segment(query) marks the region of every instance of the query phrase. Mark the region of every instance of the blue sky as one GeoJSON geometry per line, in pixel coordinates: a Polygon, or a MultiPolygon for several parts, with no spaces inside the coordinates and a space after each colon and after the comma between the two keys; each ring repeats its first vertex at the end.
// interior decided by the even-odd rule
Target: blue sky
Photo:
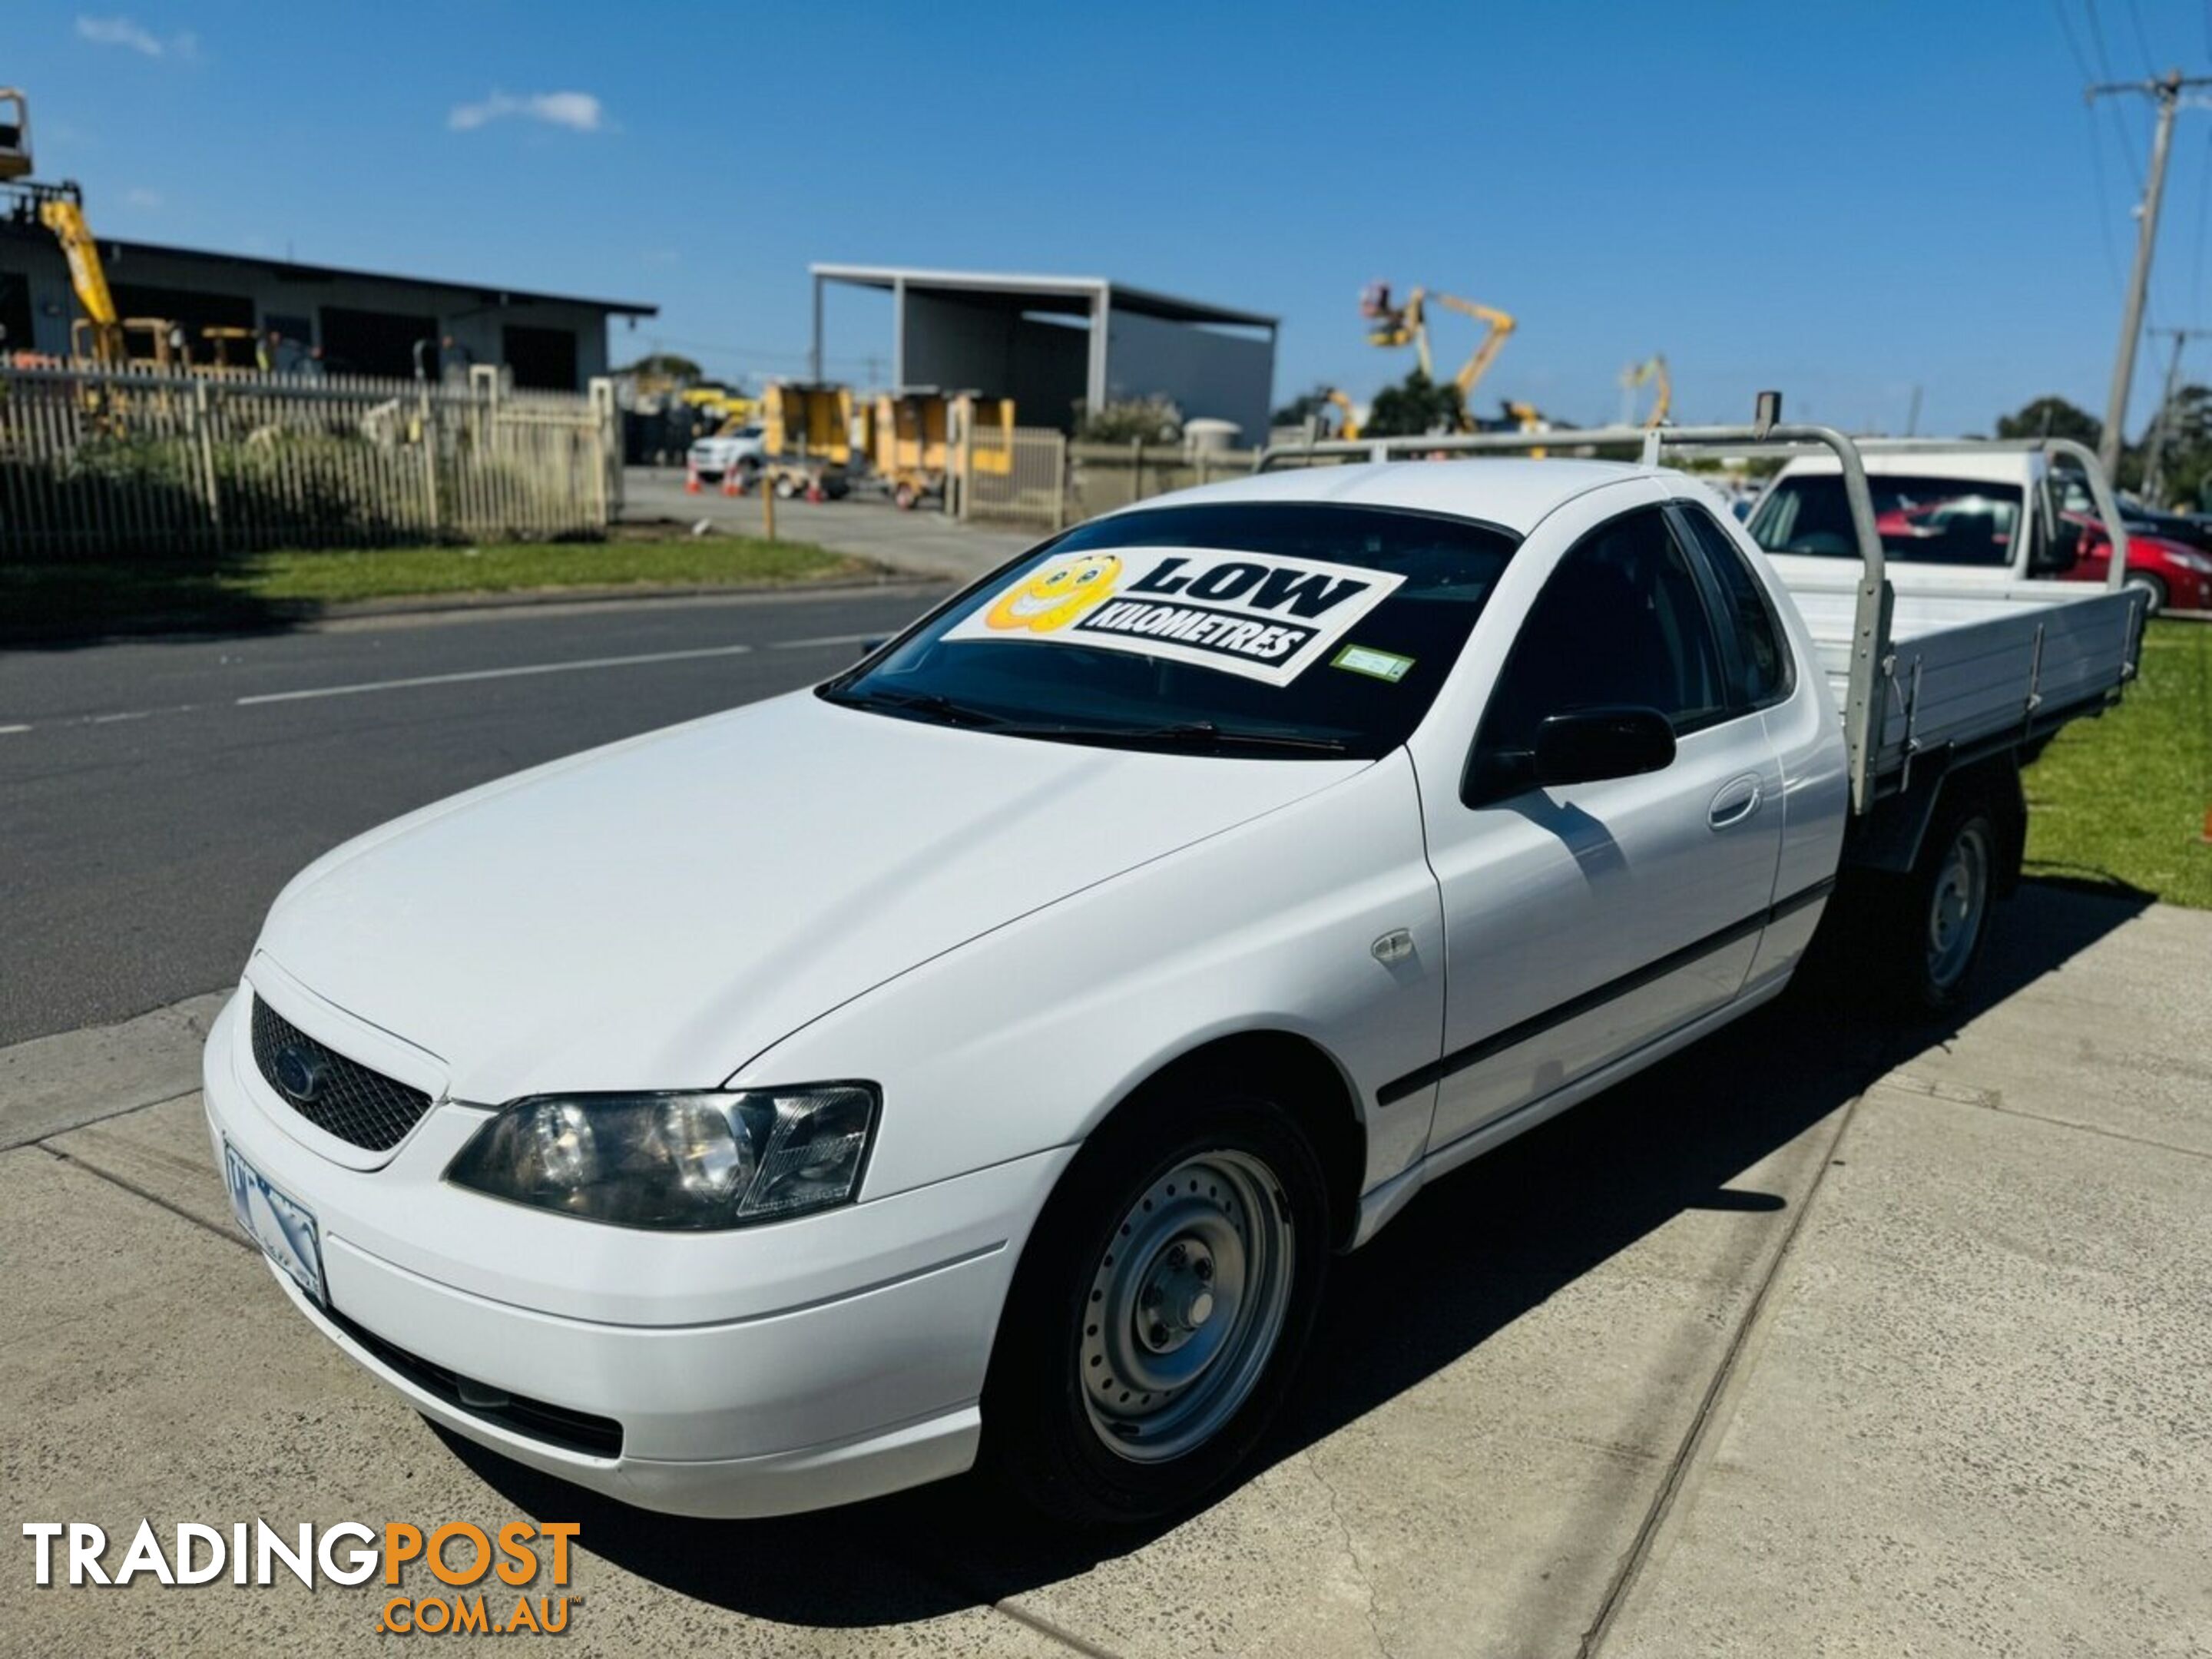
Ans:
{"type": "MultiPolygon", "coordinates": [[[[614,340],[618,358],[658,341],[724,373],[795,373],[803,366],[813,258],[1097,275],[1281,315],[1278,397],[1328,380],[1364,396],[1407,362],[1363,343],[1355,299],[1370,279],[1425,283],[1515,311],[1522,325],[1483,388],[1583,422],[1616,416],[1624,363],[1666,351],[1686,420],[1740,417],[1759,386],[1783,386],[1796,416],[1901,430],[1917,384],[1923,431],[1986,429],[1996,414],[2048,390],[2102,410],[2150,125],[2145,100],[2085,110],[2082,70],[2136,78],[2153,66],[2212,70],[2212,5],[2144,0],[1826,5],[1099,6],[694,6],[453,0],[440,4],[11,3],[0,29],[0,77],[32,93],[43,174],[80,178],[102,234],[657,302],[662,317],[614,340]]],[[[2212,185],[2212,108],[2180,117],[2151,310],[2157,325],[2210,325],[2205,223],[2212,185]]],[[[888,302],[857,294],[831,306],[831,371],[858,378],[888,347],[888,302]]],[[[2136,422],[2147,418],[2162,345],[2138,373],[2136,422]]],[[[1474,336],[1438,323],[1438,354],[1454,362],[1474,336]]],[[[2212,339],[2192,349],[2212,380],[2212,339]]]]}

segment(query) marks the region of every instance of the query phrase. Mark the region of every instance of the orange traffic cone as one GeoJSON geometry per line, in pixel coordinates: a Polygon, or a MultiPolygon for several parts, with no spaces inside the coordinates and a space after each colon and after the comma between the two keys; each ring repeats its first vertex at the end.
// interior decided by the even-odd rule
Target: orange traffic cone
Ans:
{"type": "Polygon", "coordinates": [[[739,468],[733,465],[726,468],[724,474],[721,489],[722,495],[726,497],[738,497],[744,494],[744,483],[739,468]]]}
{"type": "Polygon", "coordinates": [[[805,499],[811,503],[820,503],[827,499],[825,490],[818,484],[810,485],[805,493],[805,499]]]}
{"type": "Polygon", "coordinates": [[[687,459],[685,493],[694,495],[701,493],[702,486],[695,464],[687,459]]]}

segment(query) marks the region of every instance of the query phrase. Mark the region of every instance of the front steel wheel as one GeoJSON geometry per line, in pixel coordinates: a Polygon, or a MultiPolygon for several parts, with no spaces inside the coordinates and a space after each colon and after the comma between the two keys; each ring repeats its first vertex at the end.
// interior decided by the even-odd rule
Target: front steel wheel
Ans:
{"type": "Polygon", "coordinates": [[[1245,1403],[1278,1345],[1290,1297],[1297,1242],[1288,1220],[1273,1201],[1281,1181],[1264,1162],[1248,1152],[1219,1149],[1182,1162],[1151,1183],[1126,1212],[1094,1272],[1088,1316],[1078,1352],[1082,1395],[1091,1425],[1108,1449],[1134,1462],[1157,1462],[1181,1455],[1212,1437],[1245,1403]]]}
{"type": "Polygon", "coordinates": [[[1267,1080],[1213,1072],[1162,1080],[1125,1103],[1085,1143],[1031,1231],[1002,1315],[982,1401],[984,1468],[1032,1506],[1065,1521],[1113,1524],[1154,1520],[1194,1505],[1228,1480],[1253,1449],[1285,1396],[1311,1331],[1330,1251],[1327,1188],[1318,1156],[1293,1112],[1259,1091],[1267,1080]]]}

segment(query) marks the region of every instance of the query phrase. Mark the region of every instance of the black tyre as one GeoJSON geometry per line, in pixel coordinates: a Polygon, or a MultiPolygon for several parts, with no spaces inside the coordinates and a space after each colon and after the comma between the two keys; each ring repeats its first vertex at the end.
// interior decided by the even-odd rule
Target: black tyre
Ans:
{"type": "Polygon", "coordinates": [[[1893,884],[1888,897],[1887,969],[1896,975],[1899,999],[1910,1011],[1935,1013],[1957,1007],[1986,945],[1994,903],[2002,879],[2008,844],[1994,812],[1978,795],[1968,792],[1938,806],[1911,872],[1893,884]]]}
{"type": "Polygon", "coordinates": [[[2163,611],[2170,599],[2169,589],[2164,580],[2154,573],[2142,571],[2130,571],[2125,577],[2124,585],[2126,588],[2143,592],[2148,596],[2148,613],[2154,617],[2163,611]]]}
{"type": "Polygon", "coordinates": [[[1227,1078],[1190,1078],[1164,1085],[1130,1102],[1086,1143],[1055,1191],[1025,1248],[1000,1328],[983,1399],[983,1467],[1018,1497],[1048,1515],[1081,1524],[1128,1524],[1156,1519],[1192,1506],[1226,1480],[1252,1449],[1285,1397],[1312,1328],[1330,1252],[1326,1184],[1315,1149],[1287,1110],[1227,1078]]]}

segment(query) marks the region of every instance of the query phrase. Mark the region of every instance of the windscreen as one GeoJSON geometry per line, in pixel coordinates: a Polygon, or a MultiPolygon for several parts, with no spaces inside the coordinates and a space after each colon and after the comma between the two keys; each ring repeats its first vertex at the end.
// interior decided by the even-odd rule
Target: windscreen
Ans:
{"type": "Polygon", "coordinates": [[[978,585],[873,664],[823,687],[825,698],[887,714],[995,729],[1012,736],[1280,758],[1380,756],[1406,739],[1432,702],[1518,542],[1496,526],[1424,513],[1309,502],[1186,505],[1116,514],[1079,527],[978,585]]]}
{"type": "MultiPolygon", "coordinates": [[[[2024,496],[2019,486],[1932,475],[1886,475],[1869,477],[1878,533],[1887,558],[1904,562],[2002,568],[2009,563],[2024,496]]],[[[1750,533],[1768,553],[1857,558],[1857,549],[1840,475],[1806,475],[1782,477],[1771,488],[1750,520],[1750,533]]]]}

